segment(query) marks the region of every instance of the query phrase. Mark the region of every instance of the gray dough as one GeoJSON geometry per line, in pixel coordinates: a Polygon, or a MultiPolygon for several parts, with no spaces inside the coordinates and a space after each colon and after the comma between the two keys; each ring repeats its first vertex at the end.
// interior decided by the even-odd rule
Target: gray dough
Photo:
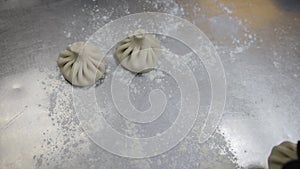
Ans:
{"type": "Polygon", "coordinates": [[[282,169],[283,165],[288,162],[297,159],[297,145],[293,143],[289,142],[286,141],[277,146],[274,147],[268,159],[268,161],[269,169],[282,169]]]}
{"type": "Polygon", "coordinates": [[[123,67],[132,72],[137,73],[143,73],[148,72],[156,66],[158,61],[160,46],[160,42],[151,35],[147,34],[145,34],[143,30],[138,30],[133,34],[128,35],[125,39],[119,42],[117,46],[116,55],[119,62],[123,67]]]}
{"type": "Polygon", "coordinates": [[[102,56],[100,49],[94,46],[86,44],[83,42],[76,42],[69,46],[68,46],[66,50],[62,51],[59,55],[58,61],[57,62],[60,69],[65,79],[71,83],[76,86],[86,86],[94,84],[98,80],[104,75],[105,71],[105,63],[102,56]]]}

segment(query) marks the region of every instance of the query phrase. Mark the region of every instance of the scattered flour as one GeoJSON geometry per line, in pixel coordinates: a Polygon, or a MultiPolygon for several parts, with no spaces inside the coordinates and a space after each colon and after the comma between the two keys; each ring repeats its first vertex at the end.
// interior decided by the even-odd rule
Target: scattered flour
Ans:
{"type": "MultiPolygon", "coordinates": [[[[216,22],[215,26],[219,28],[219,29],[225,27],[232,30],[230,33],[229,37],[232,43],[232,46],[218,47],[220,53],[224,53],[229,54],[231,62],[234,62],[238,56],[240,54],[251,47],[254,42],[258,39],[256,34],[251,32],[245,25],[248,21],[243,19],[235,18],[237,17],[232,16],[234,13],[234,9],[224,4],[220,4],[219,7],[226,13],[229,21],[232,21],[229,23],[220,23],[224,25],[220,27],[218,20],[211,20],[216,22]],[[233,34],[238,31],[244,35],[242,38],[233,34]],[[234,29],[229,25],[225,25],[234,23],[238,30],[234,29]]],[[[123,14],[130,14],[129,6],[126,2],[122,7],[116,8],[107,9],[100,7],[96,5],[91,8],[84,5],[81,11],[82,12],[90,16],[89,23],[89,27],[83,27],[80,29],[86,33],[92,33],[94,32],[89,32],[90,30],[94,31],[109,22],[117,18],[113,17],[118,10],[122,10],[123,14]]],[[[188,11],[184,9],[188,7],[191,8],[191,3],[186,6],[179,5],[175,0],[155,0],[153,1],[147,0],[144,2],[151,6],[156,10],[174,15],[181,17],[185,17],[188,11]]],[[[173,55],[176,59],[172,59],[171,61],[175,69],[182,64],[188,64],[193,68],[199,64],[194,60],[192,58],[193,53],[191,52],[183,56],[173,55]]],[[[166,75],[161,71],[156,71],[154,70],[144,75],[149,81],[153,81],[158,84],[163,82],[166,75]]],[[[115,72],[116,76],[120,76],[120,81],[125,84],[130,85],[130,88],[132,88],[132,92],[136,94],[140,92],[141,89],[137,87],[137,86],[121,76],[123,72],[115,72]]],[[[135,124],[126,123],[127,128],[127,132],[133,135],[137,133],[135,124]]],[[[215,148],[219,148],[219,154],[224,155],[230,151],[224,147],[219,147],[216,143],[215,148]]],[[[167,31],[175,30],[181,25],[174,25],[171,27],[162,27],[162,29],[168,29],[167,31]]],[[[196,13],[200,13],[205,10],[203,10],[199,7],[195,5],[192,8],[196,13]]],[[[74,15],[70,25],[75,26],[77,23],[77,15],[74,15]]],[[[75,34],[69,31],[69,30],[65,30],[64,34],[68,38],[75,34]]],[[[190,20],[193,23],[198,23],[197,18],[190,20]]],[[[201,14],[203,18],[207,18],[206,14],[201,14]]],[[[186,146],[180,149],[186,152],[186,146]]],[[[147,167],[146,168],[150,167],[149,163],[145,163],[147,167]]],[[[170,98],[173,96],[169,95],[167,96],[170,98]]],[[[59,117],[54,116],[54,119],[59,117]]],[[[112,70],[108,70],[109,73],[112,70]]],[[[223,32],[225,30],[220,30],[223,32]]],[[[276,63],[273,64],[276,66],[276,63]]],[[[161,161],[159,165],[161,165],[161,161]]]]}

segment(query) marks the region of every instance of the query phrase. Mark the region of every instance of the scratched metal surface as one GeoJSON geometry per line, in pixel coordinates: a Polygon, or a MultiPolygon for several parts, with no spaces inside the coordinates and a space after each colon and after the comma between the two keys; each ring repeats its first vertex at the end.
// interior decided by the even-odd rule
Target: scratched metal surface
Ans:
{"type": "Polygon", "coordinates": [[[300,34],[300,9],[299,2],[295,0],[285,1],[281,0],[251,1],[200,0],[178,1],[169,0],[165,1],[106,1],[34,0],[23,1],[19,0],[0,0],[0,83],[0,168],[121,168],[181,168],[221,168],[225,169],[238,168],[266,168],[266,160],[272,146],[277,144],[284,140],[297,141],[300,137],[300,104],[300,54],[299,50],[300,34]],[[158,157],[143,159],[130,159],[118,157],[105,151],[92,142],[81,129],[72,104],[72,87],[62,78],[56,65],[57,54],[69,44],[75,41],[84,40],[106,23],[125,15],[144,11],[157,11],[173,14],[187,19],[199,27],[210,39],[216,47],[223,63],[227,80],[227,98],[224,114],[217,130],[210,140],[203,144],[198,144],[194,139],[186,139],[171,151],[158,157]]]}

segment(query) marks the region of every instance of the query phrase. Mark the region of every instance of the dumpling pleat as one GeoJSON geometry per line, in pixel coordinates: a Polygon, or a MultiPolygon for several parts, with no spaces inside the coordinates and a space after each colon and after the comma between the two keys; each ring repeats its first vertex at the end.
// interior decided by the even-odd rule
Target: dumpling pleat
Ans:
{"type": "Polygon", "coordinates": [[[96,72],[97,70],[97,63],[91,62],[93,61],[88,61],[87,64],[87,69],[88,69],[92,72],[96,72]]]}
{"type": "Polygon", "coordinates": [[[82,68],[83,76],[85,77],[87,81],[92,81],[96,78],[94,76],[96,72],[96,70],[93,71],[93,68],[89,68],[89,61],[88,61],[84,64],[83,65],[83,70],[82,68]]]}
{"type": "Polygon", "coordinates": [[[148,50],[147,55],[147,59],[146,57],[147,61],[146,61],[149,65],[153,65],[153,55],[152,50],[148,50]]]}
{"type": "Polygon", "coordinates": [[[118,50],[122,51],[127,49],[130,45],[130,43],[125,43],[121,45],[118,47],[118,50]]]}
{"type": "Polygon", "coordinates": [[[76,60],[70,57],[66,58],[63,58],[59,59],[59,60],[58,62],[59,66],[64,67],[68,67],[68,66],[73,64],[75,61],[76,60]]]}
{"type": "Polygon", "coordinates": [[[73,72],[77,74],[76,78],[77,76],[77,78],[74,79],[78,82],[76,83],[83,83],[84,85],[85,81],[83,74],[83,68],[82,70],[83,65],[82,64],[78,64],[78,72],[73,72]]]}
{"type": "Polygon", "coordinates": [[[125,57],[129,56],[130,57],[129,55],[132,51],[133,50],[133,46],[129,45],[131,46],[128,46],[128,47],[122,54],[123,57],[125,57]]]}

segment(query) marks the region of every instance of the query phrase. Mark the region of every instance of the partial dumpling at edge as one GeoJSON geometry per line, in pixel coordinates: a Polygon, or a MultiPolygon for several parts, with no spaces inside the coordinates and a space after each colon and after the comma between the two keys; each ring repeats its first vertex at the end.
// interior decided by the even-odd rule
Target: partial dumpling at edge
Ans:
{"type": "Polygon", "coordinates": [[[104,75],[105,71],[105,63],[100,50],[96,47],[82,42],[76,42],[69,46],[68,46],[66,50],[62,51],[59,55],[58,61],[57,62],[60,69],[65,79],[71,83],[76,86],[86,86],[94,84],[98,80],[104,75]]]}
{"type": "Polygon", "coordinates": [[[145,34],[143,30],[139,30],[134,33],[135,34],[128,35],[125,39],[121,41],[117,44],[116,55],[119,62],[123,67],[132,72],[139,73],[143,73],[151,71],[157,64],[159,55],[160,47],[160,42],[151,35],[149,34],[145,34]]]}

